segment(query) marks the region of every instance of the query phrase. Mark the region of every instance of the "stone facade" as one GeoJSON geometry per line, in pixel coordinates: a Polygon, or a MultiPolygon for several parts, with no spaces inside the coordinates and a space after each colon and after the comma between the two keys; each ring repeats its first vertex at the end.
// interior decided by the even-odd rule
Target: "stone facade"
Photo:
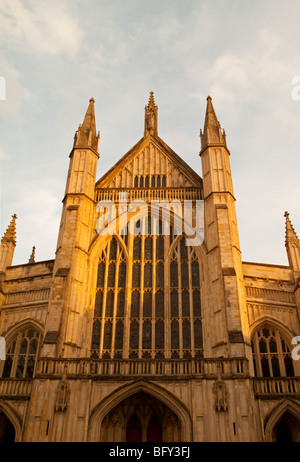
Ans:
{"type": "Polygon", "coordinates": [[[287,440],[300,441],[300,363],[292,354],[292,339],[300,333],[300,243],[286,212],[286,232],[287,266],[242,262],[229,153],[225,134],[215,114],[211,98],[207,97],[207,107],[204,127],[200,134],[202,178],[195,172],[158,136],[158,111],[152,91],[145,112],[144,137],[101,178],[96,182],[99,136],[96,131],[94,103],[91,99],[82,125],[77,130],[71,154],[56,251],[54,260],[35,262],[35,248],[27,264],[12,266],[17,218],[15,214],[1,241],[0,256],[0,333],[6,342],[6,361],[0,361],[0,440],[43,442],[67,441],[244,442],[287,440]],[[204,242],[200,245],[185,246],[188,233],[177,233],[182,224],[181,207],[189,200],[194,213],[197,201],[204,201],[204,242]],[[149,207],[155,200],[171,204],[169,230],[165,232],[162,210],[154,207],[154,215],[149,216],[149,207]],[[124,234],[129,221],[143,232],[124,234]],[[99,231],[99,222],[107,225],[105,233],[99,231]],[[99,210],[99,200],[105,208],[99,210]]]}

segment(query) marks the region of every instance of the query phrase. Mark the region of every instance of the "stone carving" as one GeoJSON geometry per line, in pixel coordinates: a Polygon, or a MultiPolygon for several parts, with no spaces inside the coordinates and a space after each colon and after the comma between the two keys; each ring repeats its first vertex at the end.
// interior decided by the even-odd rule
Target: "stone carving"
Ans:
{"type": "Polygon", "coordinates": [[[61,382],[58,384],[56,394],[55,411],[65,411],[69,405],[70,392],[70,388],[66,377],[66,368],[65,368],[63,376],[61,382]]]}
{"type": "Polygon", "coordinates": [[[218,377],[214,385],[215,403],[215,409],[218,411],[227,411],[228,409],[227,393],[226,386],[223,380],[221,374],[220,367],[218,364],[218,377]]]}

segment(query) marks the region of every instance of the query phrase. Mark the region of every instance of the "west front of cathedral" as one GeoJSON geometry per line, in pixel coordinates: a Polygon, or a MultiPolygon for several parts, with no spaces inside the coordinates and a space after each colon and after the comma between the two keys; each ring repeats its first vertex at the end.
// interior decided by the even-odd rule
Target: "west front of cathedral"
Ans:
{"type": "Polygon", "coordinates": [[[218,121],[210,96],[208,96],[204,126],[200,133],[201,143],[200,159],[202,170],[201,177],[158,136],[158,109],[151,91],[145,110],[144,136],[101,178],[96,178],[100,136],[96,129],[94,102],[91,98],[83,121],[76,132],[70,158],[54,260],[35,261],[34,248],[28,263],[13,266],[13,257],[16,241],[17,215],[13,216],[1,239],[0,256],[0,336],[5,340],[6,356],[0,363],[0,441],[33,442],[251,442],[300,441],[300,352],[295,339],[300,333],[300,243],[287,211],[285,215],[287,266],[242,262],[229,153],[225,132],[218,121]],[[203,211],[201,240],[188,239],[195,229],[195,213],[203,211]],[[188,226],[183,226],[183,207],[189,205],[192,218],[188,226]]]}

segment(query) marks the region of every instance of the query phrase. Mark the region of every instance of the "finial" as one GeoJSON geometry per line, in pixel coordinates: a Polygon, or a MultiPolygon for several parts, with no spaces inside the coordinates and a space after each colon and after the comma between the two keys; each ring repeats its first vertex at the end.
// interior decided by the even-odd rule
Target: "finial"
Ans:
{"type": "Polygon", "coordinates": [[[33,246],[31,255],[28,263],[35,263],[35,251],[36,247],[34,246],[33,246]]]}
{"type": "Polygon", "coordinates": [[[157,136],[157,112],[158,108],[156,104],[155,105],[154,93],[152,90],[150,93],[148,104],[145,108],[145,124],[144,137],[148,136],[150,134],[154,136],[157,136]]]}
{"type": "Polygon", "coordinates": [[[152,91],[150,91],[149,101],[148,103],[148,107],[150,110],[150,107],[153,108],[155,107],[154,92],[152,91]]]}
{"type": "Polygon", "coordinates": [[[210,100],[211,101],[212,100],[211,96],[207,96],[206,100],[209,101],[210,100]]]}
{"type": "Polygon", "coordinates": [[[95,102],[94,98],[92,98],[88,101],[91,103],[95,103],[95,102]]]}

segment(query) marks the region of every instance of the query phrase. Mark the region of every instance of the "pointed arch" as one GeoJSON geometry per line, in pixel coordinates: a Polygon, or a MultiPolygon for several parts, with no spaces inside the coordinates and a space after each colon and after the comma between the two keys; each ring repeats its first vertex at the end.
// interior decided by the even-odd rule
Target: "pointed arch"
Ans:
{"type": "Polygon", "coordinates": [[[294,416],[300,423],[300,404],[293,400],[286,400],[279,403],[271,412],[265,420],[264,427],[265,435],[265,439],[267,442],[271,442],[275,441],[275,430],[278,423],[285,413],[288,412],[294,416]]]}
{"type": "Polygon", "coordinates": [[[267,315],[264,315],[255,320],[249,327],[250,329],[250,336],[258,329],[262,327],[264,324],[268,324],[272,326],[280,331],[284,337],[286,341],[290,342],[293,337],[297,335],[296,332],[293,331],[287,326],[279,320],[267,315]]]}
{"type": "Polygon", "coordinates": [[[35,370],[37,357],[38,357],[41,346],[44,328],[38,321],[29,318],[19,322],[7,330],[3,335],[6,341],[6,360],[0,362],[0,377],[32,378],[35,370]]]}
{"type": "MultiPolygon", "coordinates": [[[[128,222],[134,218],[135,213],[131,212],[132,213],[123,212],[113,219],[111,221],[106,228],[106,233],[104,235],[99,234],[92,242],[89,249],[89,256],[90,262],[93,262],[97,256],[113,235],[117,235],[115,231],[118,223],[119,230],[123,230],[127,228],[128,222]]],[[[153,203],[154,201],[151,204],[151,212],[154,212],[155,216],[159,218],[159,212],[162,208],[165,213],[170,212],[170,224],[179,229],[182,229],[182,225],[183,217],[162,207],[158,204],[153,203]]],[[[201,259],[205,259],[206,255],[206,247],[203,240],[199,246],[199,240],[195,240],[195,246],[193,246],[197,251],[198,255],[201,259]]],[[[174,240],[182,236],[182,234],[186,237],[194,235],[194,229],[187,223],[185,223],[185,229],[184,233],[180,234],[174,240]]],[[[139,218],[143,218],[148,215],[149,217],[150,210],[147,209],[144,213],[139,215],[139,218]]]]}
{"type": "Polygon", "coordinates": [[[259,377],[275,377],[294,376],[299,369],[299,365],[291,359],[291,351],[293,347],[291,341],[294,335],[289,328],[280,321],[269,316],[263,316],[255,321],[250,327],[250,333],[253,359],[255,375],[259,377]]]}
{"type": "Polygon", "coordinates": [[[10,344],[12,340],[18,332],[18,331],[30,328],[32,328],[38,331],[42,334],[44,333],[44,325],[35,319],[30,318],[26,318],[22,320],[9,327],[8,329],[1,334],[5,339],[6,341],[6,345],[10,344]]]}
{"type": "Polygon", "coordinates": [[[20,415],[5,401],[1,399],[0,400],[0,413],[3,412],[14,428],[15,434],[14,441],[17,442],[21,442],[22,430],[22,419],[20,415]]]}
{"type": "Polygon", "coordinates": [[[159,400],[174,412],[180,422],[182,431],[182,441],[187,442],[192,441],[193,435],[192,420],[190,412],[184,403],[177,397],[159,385],[153,383],[139,380],[128,385],[121,386],[108,395],[95,406],[90,415],[88,427],[88,441],[93,442],[100,441],[100,437],[101,425],[104,418],[110,411],[125,399],[139,392],[145,392],[159,400]]]}
{"type": "MultiPolygon", "coordinates": [[[[106,235],[99,235],[91,245],[89,261],[89,291],[92,310],[96,313],[96,304],[95,287],[98,294],[97,271],[100,255],[113,239],[118,239],[126,257],[127,270],[126,296],[124,302],[124,319],[114,320],[116,309],[104,318],[104,307],[100,313],[99,308],[91,323],[91,337],[101,339],[96,342],[92,341],[91,354],[97,357],[110,359],[114,357],[133,358],[160,358],[169,357],[180,358],[203,357],[203,346],[200,275],[203,279],[205,271],[199,271],[206,263],[206,250],[204,245],[190,246],[191,242],[185,242],[195,231],[189,222],[184,222],[181,201],[176,201],[171,208],[163,202],[155,201],[146,207],[143,205],[138,213],[125,211],[119,215],[113,214],[113,219],[106,228],[106,235]],[[184,257],[177,263],[177,273],[184,272],[185,279],[173,291],[177,291],[178,313],[171,313],[170,274],[170,266],[169,261],[177,245],[184,246],[184,257]],[[124,231],[130,221],[143,223],[143,232],[136,234],[128,233],[125,240],[114,233],[116,228],[124,231]],[[123,331],[123,351],[114,351],[114,338],[117,328],[123,331]],[[164,221],[169,225],[171,233],[167,234],[163,228],[164,221]],[[198,282],[194,282],[194,268],[198,276],[198,282]],[[176,228],[180,231],[178,236],[173,232],[176,228]],[[106,337],[107,341],[103,346],[106,337]]],[[[108,264],[106,255],[106,261],[102,261],[101,265],[106,268],[106,278],[108,264]]],[[[103,308],[108,297],[104,289],[103,308]]],[[[114,297],[114,301],[118,295],[108,294],[110,298],[114,297]]],[[[197,237],[194,244],[199,244],[197,237]]]]}

